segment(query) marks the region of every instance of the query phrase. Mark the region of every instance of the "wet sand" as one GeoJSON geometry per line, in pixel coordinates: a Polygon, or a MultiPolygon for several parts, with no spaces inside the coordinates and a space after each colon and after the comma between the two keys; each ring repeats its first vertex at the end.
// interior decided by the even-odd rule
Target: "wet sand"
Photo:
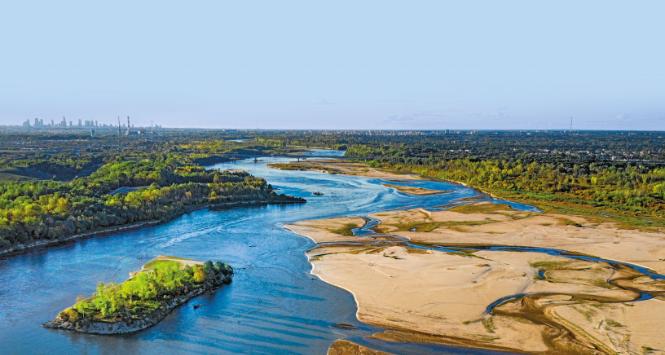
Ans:
{"type": "MultiPolygon", "coordinates": [[[[601,223],[580,217],[559,214],[516,211],[505,205],[482,203],[439,212],[420,209],[376,213],[367,217],[378,220],[374,235],[360,237],[338,234],[346,225],[359,223],[358,217],[300,222],[286,227],[319,243],[308,254],[313,273],[325,281],[352,292],[358,306],[357,317],[361,321],[383,327],[386,331],[374,336],[385,340],[441,343],[511,351],[555,353],[623,353],[638,354],[665,353],[665,281],[646,276],[631,266],[618,264],[614,261],[645,267],[661,274],[665,274],[665,232],[626,230],[610,222],[601,223]],[[557,249],[610,260],[579,260],[539,252],[484,250],[493,246],[514,246],[557,249]],[[435,250],[437,245],[466,248],[455,251],[435,250]]],[[[380,171],[361,164],[341,161],[308,161],[278,166],[285,169],[307,170],[401,180],[419,178],[380,171]]],[[[403,193],[423,192],[409,189],[403,193]]]]}
{"type": "Polygon", "coordinates": [[[566,305],[553,307],[551,311],[552,316],[556,317],[566,322],[580,326],[587,335],[597,339],[603,343],[612,344],[611,349],[619,353],[632,354],[653,354],[665,352],[665,332],[662,319],[665,315],[665,300],[652,299],[631,304],[611,304],[597,303],[566,305]]]}
{"type": "Polygon", "coordinates": [[[382,221],[378,230],[385,233],[396,233],[417,242],[454,244],[459,245],[512,245],[554,248],[626,262],[650,268],[659,273],[665,273],[665,233],[622,229],[611,223],[593,223],[581,217],[556,214],[542,214],[503,209],[488,204],[443,211],[426,211],[421,209],[380,213],[370,215],[382,221]]]}
{"type": "Polygon", "coordinates": [[[411,195],[421,195],[419,196],[432,195],[446,193],[447,191],[434,190],[425,188],[409,186],[405,186],[392,184],[383,184],[384,186],[395,189],[403,193],[411,195]]]}
{"type": "Polygon", "coordinates": [[[338,242],[351,241],[355,241],[358,239],[352,235],[351,228],[357,228],[365,225],[365,219],[358,217],[342,217],[340,218],[335,218],[318,220],[300,221],[294,224],[285,225],[285,228],[292,231],[297,234],[307,237],[316,243],[338,242]]]}
{"type": "Polygon", "coordinates": [[[471,343],[483,344],[488,347],[496,346],[509,348],[516,341],[520,344],[519,348],[529,351],[543,351],[548,349],[540,338],[538,330],[518,323],[511,325],[500,323],[492,333],[483,322],[485,307],[495,300],[506,295],[522,292],[533,283],[533,274],[528,265],[529,254],[503,255],[502,260],[487,260],[435,252],[413,254],[400,245],[386,248],[360,250],[356,247],[325,247],[314,250],[308,255],[314,264],[313,273],[325,281],[351,291],[359,306],[357,315],[360,321],[395,329],[405,329],[453,338],[465,338],[471,343]]]}
{"type": "MultiPolygon", "coordinates": [[[[663,349],[665,319],[661,310],[665,301],[665,282],[641,276],[633,270],[618,269],[604,262],[592,262],[532,252],[514,252],[483,250],[464,252],[445,252],[408,247],[395,238],[392,243],[372,238],[336,235],[334,231],[347,224],[361,222],[353,217],[300,222],[288,228],[321,244],[308,253],[313,273],[325,281],[350,291],[358,303],[358,320],[390,329],[377,337],[398,340],[436,342],[494,349],[532,352],[619,353],[641,353],[663,349]],[[486,307],[501,298],[518,294],[529,295],[499,304],[489,314],[486,307]],[[640,296],[639,291],[652,291],[658,298],[642,302],[631,302],[640,296]]],[[[609,224],[594,224],[578,217],[521,212],[494,205],[462,206],[450,211],[429,211],[422,209],[378,213],[370,216],[381,220],[375,230],[419,242],[452,245],[510,245],[554,247],[647,266],[660,271],[665,268],[665,261],[657,259],[665,246],[665,234],[621,230],[609,224]]]]}

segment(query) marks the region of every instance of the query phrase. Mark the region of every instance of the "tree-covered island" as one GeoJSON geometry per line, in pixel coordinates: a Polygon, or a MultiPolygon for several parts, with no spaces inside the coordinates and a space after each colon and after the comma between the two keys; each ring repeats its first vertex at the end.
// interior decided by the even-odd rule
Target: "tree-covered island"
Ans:
{"type": "Polygon", "coordinates": [[[233,274],[233,268],[226,263],[208,261],[204,263],[192,260],[173,257],[159,256],[143,266],[141,270],[131,274],[129,279],[120,284],[108,283],[99,283],[96,291],[91,297],[80,299],[72,306],[60,312],[55,319],[44,324],[48,328],[61,329],[94,334],[124,334],[143,330],[156,324],[175,308],[194,297],[216,289],[231,282],[233,274]]]}

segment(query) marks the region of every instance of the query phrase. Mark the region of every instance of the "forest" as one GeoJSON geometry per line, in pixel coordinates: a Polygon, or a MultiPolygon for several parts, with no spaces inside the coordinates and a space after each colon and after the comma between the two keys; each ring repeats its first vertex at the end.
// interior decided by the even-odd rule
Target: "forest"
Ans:
{"type": "MultiPolygon", "coordinates": [[[[64,162],[73,169],[87,166],[90,161],[98,161],[98,167],[91,172],[83,172],[71,179],[56,178],[40,179],[34,176],[23,176],[0,181],[0,252],[20,249],[38,243],[52,242],[72,236],[107,230],[111,228],[151,221],[165,221],[196,208],[222,206],[237,203],[283,203],[304,202],[300,199],[277,194],[266,181],[241,171],[227,171],[207,170],[196,162],[203,158],[214,159],[218,161],[260,152],[261,148],[215,139],[202,139],[198,141],[176,137],[162,137],[146,144],[140,140],[125,138],[126,142],[117,150],[105,150],[104,146],[113,145],[113,137],[103,140],[90,140],[85,154],[78,154],[80,147],[73,153],[71,146],[77,147],[81,142],[55,139],[38,140],[33,137],[30,141],[36,148],[20,154],[4,154],[4,165],[0,167],[8,171],[18,166],[31,167],[47,165],[49,170],[57,171],[64,162]]],[[[15,145],[16,141],[2,140],[7,146],[15,145]]]]}
{"type": "Polygon", "coordinates": [[[461,182],[498,196],[534,204],[544,209],[611,218],[632,226],[665,226],[665,132],[589,131],[236,131],[214,130],[165,130],[153,135],[119,136],[111,134],[93,136],[79,132],[22,132],[0,133],[0,252],[64,238],[149,221],[163,221],[202,206],[252,201],[286,203],[303,201],[276,194],[264,180],[242,172],[205,170],[204,165],[261,155],[292,154],[313,147],[346,150],[346,158],[392,170],[415,173],[431,178],[461,182]]]}
{"type": "Polygon", "coordinates": [[[548,210],[610,218],[627,226],[665,226],[665,132],[610,131],[374,131],[274,132],[271,139],[309,147],[323,147],[346,150],[345,158],[387,169],[418,174],[430,178],[460,182],[501,197],[527,202],[548,210]]]}

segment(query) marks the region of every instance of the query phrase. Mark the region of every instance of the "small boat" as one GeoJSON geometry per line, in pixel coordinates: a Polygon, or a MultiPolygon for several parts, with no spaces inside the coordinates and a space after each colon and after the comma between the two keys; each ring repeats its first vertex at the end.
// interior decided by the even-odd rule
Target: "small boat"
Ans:
{"type": "Polygon", "coordinates": [[[313,195],[317,196],[321,196],[325,195],[321,192],[317,191],[312,193],[314,194],[313,195]]]}

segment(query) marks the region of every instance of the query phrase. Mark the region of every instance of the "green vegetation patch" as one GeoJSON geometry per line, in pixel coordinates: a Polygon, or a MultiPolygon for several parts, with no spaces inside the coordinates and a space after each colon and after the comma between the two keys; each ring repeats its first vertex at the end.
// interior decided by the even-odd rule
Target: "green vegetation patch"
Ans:
{"type": "Polygon", "coordinates": [[[154,269],[158,270],[165,267],[167,268],[174,264],[180,264],[188,262],[192,262],[191,260],[174,256],[163,256],[154,259],[143,265],[142,271],[145,271],[154,269]]]}
{"type": "Polygon", "coordinates": [[[219,285],[230,279],[233,271],[229,265],[219,262],[208,261],[204,263],[195,262],[187,259],[162,257],[151,261],[145,265],[141,271],[135,273],[127,280],[121,284],[109,283],[99,283],[96,291],[91,297],[78,300],[73,306],[62,311],[58,316],[60,320],[73,323],[89,320],[105,322],[114,322],[141,319],[149,315],[170,300],[185,295],[194,290],[219,285]]]}
{"type": "Polygon", "coordinates": [[[452,207],[449,211],[468,214],[477,213],[495,213],[501,211],[516,211],[509,205],[504,204],[484,203],[476,203],[478,204],[463,205],[452,207]]]}
{"type": "MultiPolygon", "coordinates": [[[[622,133],[585,133],[587,140],[572,136],[541,135],[537,138],[532,134],[523,137],[520,133],[493,134],[483,135],[482,140],[472,144],[463,141],[474,141],[482,137],[461,134],[452,140],[435,137],[428,139],[405,137],[401,144],[385,145],[366,138],[358,139],[361,143],[349,146],[346,156],[364,162],[373,167],[405,173],[417,174],[427,178],[459,182],[501,197],[537,206],[545,211],[593,217],[603,221],[611,221],[623,228],[653,229],[665,226],[665,170],[662,166],[664,140],[661,135],[656,137],[648,132],[640,143],[622,133]],[[642,146],[636,150],[635,144],[642,146]]],[[[476,207],[471,207],[468,213],[477,212],[476,207]]]]}
{"type": "Polygon", "coordinates": [[[431,232],[437,229],[442,228],[446,228],[454,230],[463,232],[465,231],[463,227],[468,226],[476,226],[483,225],[496,222],[492,220],[483,220],[481,221],[443,221],[439,222],[429,221],[421,222],[417,221],[406,223],[402,223],[395,225],[399,230],[404,231],[431,232]]]}
{"type": "Polygon", "coordinates": [[[606,321],[605,321],[607,326],[613,328],[620,328],[624,327],[624,325],[614,320],[610,319],[606,319],[606,321]]]}
{"type": "Polygon", "coordinates": [[[241,202],[285,202],[303,200],[276,194],[266,181],[241,171],[206,170],[201,166],[190,164],[185,157],[158,156],[153,159],[132,159],[110,162],[102,166],[90,176],[66,182],[51,181],[13,182],[0,183],[0,250],[29,242],[57,240],[75,234],[92,233],[112,227],[151,221],[164,221],[190,210],[210,205],[223,205],[241,202]]]}
{"type": "Polygon", "coordinates": [[[338,228],[328,230],[331,232],[339,235],[346,236],[353,236],[353,229],[361,227],[354,223],[347,223],[342,226],[338,228]]]}
{"type": "Polygon", "coordinates": [[[551,270],[566,270],[570,264],[570,262],[564,261],[536,261],[530,263],[530,266],[536,269],[551,270]]]}

